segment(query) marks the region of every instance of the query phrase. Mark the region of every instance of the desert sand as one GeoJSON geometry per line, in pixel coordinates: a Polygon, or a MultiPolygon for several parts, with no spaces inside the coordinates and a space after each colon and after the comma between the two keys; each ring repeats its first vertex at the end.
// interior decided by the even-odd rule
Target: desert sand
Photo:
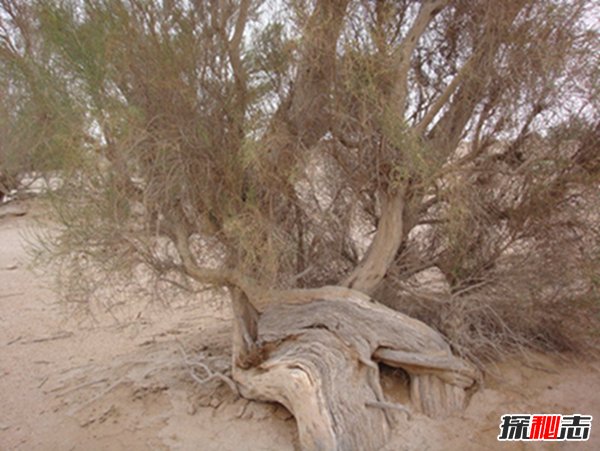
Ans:
{"type": "MultiPolygon", "coordinates": [[[[283,407],[239,399],[216,378],[201,385],[194,379],[207,376],[198,361],[212,369],[226,372],[230,357],[228,343],[231,324],[227,304],[217,296],[203,296],[166,307],[132,298],[123,317],[99,314],[91,318],[70,314],[52,288],[52,276],[31,271],[27,244],[32,227],[44,212],[34,201],[1,205],[0,213],[0,450],[293,450],[297,448],[295,420],[283,407]]],[[[490,367],[483,388],[475,393],[462,416],[434,421],[415,412],[410,418],[399,412],[388,450],[571,449],[600,449],[600,384],[600,361],[583,357],[532,354],[517,357],[490,367]],[[575,443],[501,443],[497,441],[500,417],[504,413],[577,413],[594,415],[590,441],[575,443]]],[[[383,378],[387,396],[394,401],[407,403],[407,388],[404,379],[386,369],[383,378]]]]}

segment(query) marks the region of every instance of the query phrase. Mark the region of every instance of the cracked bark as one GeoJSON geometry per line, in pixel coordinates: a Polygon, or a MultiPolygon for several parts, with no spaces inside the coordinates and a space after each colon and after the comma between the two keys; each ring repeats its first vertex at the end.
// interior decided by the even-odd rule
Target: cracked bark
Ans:
{"type": "MultiPolygon", "coordinates": [[[[387,440],[391,421],[385,410],[367,407],[387,404],[380,384],[378,362],[405,369],[411,377],[411,394],[413,402],[420,411],[432,416],[442,416],[463,408],[466,390],[478,380],[478,371],[452,353],[443,337],[423,323],[381,305],[358,291],[336,287],[326,287],[318,290],[307,290],[299,299],[290,294],[290,304],[283,297],[280,303],[272,304],[260,315],[257,325],[262,360],[249,368],[234,366],[233,375],[244,397],[282,403],[295,417],[298,424],[300,442],[303,449],[342,450],[373,450],[383,446],[387,440]]],[[[233,353],[240,353],[239,338],[233,353]]]]}

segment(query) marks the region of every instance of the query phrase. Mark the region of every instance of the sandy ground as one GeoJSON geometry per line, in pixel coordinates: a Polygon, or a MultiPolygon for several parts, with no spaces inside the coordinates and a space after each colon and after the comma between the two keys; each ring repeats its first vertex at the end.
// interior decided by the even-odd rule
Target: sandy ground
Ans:
{"type": "MultiPolygon", "coordinates": [[[[0,450],[297,450],[296,428],[292,416],[282,407],[238,399],[216,380],[199,385],[190,374],[206,377],[198,362],[207,363],[211,368],[226,370],[230,322],[227,308],[216,299],[185,303],[164,310],[132,299],[130,309],[139,311],[126,321],[117,322],[101,315],[93,325],[65,315],[47,277],[34,274],[29,269],[24,235],[40,212],[30,204],[10,206],[13,214],[24,206],[30,211],[23,217],[8,213],[7,206],[0,206],[0,450]]],[[[494,371],[504,378],[487,377],[484,389],[475,394],[465,412],[459,417],[435,421],[416,414],[409,420],[400,412],[388,450],[571,449],[600,449],[600,426],[593,423],[590,441],[582,443],[499,443],[496,439],[500,417],[503,413],[578,413],[595,415],[595,422],[600,421],[600,362],[576,360],[567,357],[535,355],[525,362],[514,360],[498,364],[494,371]]],[[[406,403],[406,384],[391,372],[385,372],[384,387],[389,398],[406,403]]]]}

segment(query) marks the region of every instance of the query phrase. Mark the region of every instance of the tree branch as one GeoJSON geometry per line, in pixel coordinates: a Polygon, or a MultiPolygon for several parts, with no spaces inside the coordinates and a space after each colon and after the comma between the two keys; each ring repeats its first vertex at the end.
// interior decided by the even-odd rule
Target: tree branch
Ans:
{"type": "Polygon", "coordinates": [[[405,189],[400,189],[391,195],[382,192],[382,211],[376,234],[361,262],[341,283],[341,285],[369,294],[373,291],[385,276],[389,267],[392,263],[404,237],[404,225],[405,189]]]}
{"type": "Polygon", "coordinates": [[[408,72],[410,68],[411,56],[420,38],[435,15],[444,7],[448,4],[448,0],[430,0],[423,3],[415,20],[411,28],[403,41],[397,48],[392,57],[392,67],[394,67],[396,72],[395,82],[392,88],[391,101],[394,109],[400,113],[400,117],[403,117],[404,110],[406,105],[408,72]]]}
{"type": "Polygon", "coordinates": [[[218,268],[209,268],[198,265],[189,247],[189,232],[182,221],[174,222],[163,221],[162,227],[165,232],[173,241],[181,261],[182,268],[184,273],[195,280],[203,284],[221,287],[236,287],[243,291],[245,295],[252,299],[260,297],[266,290],[259,287],[258,284],[245,275],[233,269],[224,267],[218,268]]]}
{"type": "Polygon", "coordinates": [[[447,155],[455,150],[466,126],[476,106],[484,96],[491,74],[491,63],[503,41],[500,36],[509,28],[518,14],[526,4],[526,0],[518,0],[510,5],[503,13],[505,17],[490,19],[483,32],[482,37],[472,54],[470,67],[478,70],[465,71],[460,86],[447,110],[427,135],[428,140],[434,148],[439,149],[443,154],[447,155]]]}
{"type": "Polygon", "coordinates": [[[418,136],[422,136],[429,125],[445,104],[446,105],[451,96],[459,86],[468,70],[471,70],[471,66],[474,58],[472,55],[452,80],[446,87],[443,93],[436,99],[434,104],[430,107],[425,115],[415,128],[415,134],[418,136]]]}

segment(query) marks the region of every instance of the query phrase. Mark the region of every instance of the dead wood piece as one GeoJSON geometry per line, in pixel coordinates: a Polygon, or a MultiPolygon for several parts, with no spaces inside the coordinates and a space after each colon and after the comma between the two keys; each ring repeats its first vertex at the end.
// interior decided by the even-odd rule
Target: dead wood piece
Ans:
{"type": "MultiPolygon", "coordinates": [[[[302,449],[353,450],[366,450],[377,449],[385,443],[393,404],[386,401],[380,383],[378,362],[405,369],[411,377],[411,399],[418,409],[431,416],[444,416],[463,408],[466,400],[465,389],[473,385],[478,379],[477,371],[461,359],[453,355],[449,346],[441,335],[421,322],[379,304],[352,290],[344,289],[346,296],[321,298],[317,297],[311,302],[303,298],[301,303],[285,304],[272,304],[258,318],[258,343],[271,345],[262,362],[250,368],[244,368],[234,364],[233,375],[244,397],[281,403],[296,417],[302,449]]],[[[234,356],[239,350],[234,344],[234,356]]]]}
{"type": "Polygon", "coordinates": [[[293,414],[297,422],[302,449],[319,450],[371,450],[380,448],[387,440],[389,428],[385,413],[380,409],[366,409],[365,405],[370,402],[380,402],[379,387],[372,386],[372,380],[378,381],[378,369],[365,366],[358,361],[354,352],[327,329],[312,329],[292,340],[284,341],[262,365],[252,369],[234,368],[234,376],[244,397],[281,403],[293,414]],[[372,372],[377,372],[375,379],[369,376],[372,372]]]}
{"type": "Polygon", "coordinates": [[[37,338],[26,341],[22,341],[21,344],[29,344],[46,342],[51,341],[59,340],[72,337],[74,335],[73,332],[62,332],[52,336],[46,337],[37,338]]]}
{"type": "Polygon", "coordinates": [[[448,383],[465,389],[471,387],[479,378],[478,372],[464,361],[453,356],[449,357],[446,355],[436,356],[405,352],[386,348],[378,348],[374,354],[374,358],[378,361],[384,363],[389,366],[403,368],[411,374],[433,374],[437,376],[448,383]]]}
{"type": "Polygon", "coordinates": [[[412,402],[419,407],[422,412],[431,417],[445,417],[453,413],[459,412],[464,409],[466,401],[466,392],[461,387],[447,383],[436,375],[427,374],[411,375],[411,382],[410,389],[412,402]]]}

